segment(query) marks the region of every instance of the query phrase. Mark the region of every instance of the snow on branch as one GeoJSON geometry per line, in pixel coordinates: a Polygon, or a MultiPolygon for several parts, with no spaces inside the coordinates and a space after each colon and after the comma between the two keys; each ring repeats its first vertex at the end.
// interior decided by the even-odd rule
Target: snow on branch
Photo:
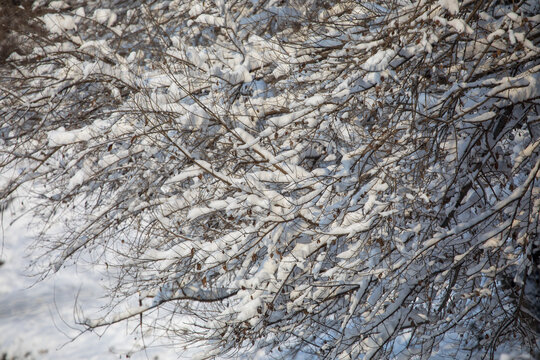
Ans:
{"type": "Polygon", "coordinates": [[[34,218],[44,227],[36,241],[36,266],[46,273],[60,271],[84,259],[103,271],[111,304],[96,319],[84,321],[90,329],[136,318],[148,336],[165,336],[174,344],[204,344],[203,358],[229,356],[292,358],[480,358],[512,349],[537,354],[539,254],[540,168],[539,27],[538,5],[532,0],[516,3],[445,0],[357,2],[299,1],[116,1],[114,7],[76,0],[69,3],[37,1],[32,9],[17,7],[14,11],[27,14],[28,24],[9,23],[9,44],[0,43],[0,78],[0,192],[7,200],[19,195],[32,198],[34,218]]]}

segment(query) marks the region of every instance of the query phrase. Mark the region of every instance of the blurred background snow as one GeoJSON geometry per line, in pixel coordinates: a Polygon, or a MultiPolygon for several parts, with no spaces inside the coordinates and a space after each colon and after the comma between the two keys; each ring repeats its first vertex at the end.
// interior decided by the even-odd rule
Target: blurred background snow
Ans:
{"type": "Polygon", "coordinates": [[[29,227],[32,220],[28,214],[16,219],[21,213],[20,204],[13,204],[0,214],[0,311],[0,359],[55,359],[97,359],[145,359],[175,359],[179,357],[173,349],[161,347],[157,348],[150,347],[147,351],[130,352],[140,348],[140,333],[130,334],[125,324],[108,328],[105,333],[83,332],[83,328],[75,324],[76,308],[83,308],[85,314],[95,313],[104,302],[103,296],[104,292],[99,282],[99,275],[83,265],[61,270],[53,276],[41,281],[31,276],[28,267],[31,259],[27,250],[32,241],[36,231],[29,227]]]}

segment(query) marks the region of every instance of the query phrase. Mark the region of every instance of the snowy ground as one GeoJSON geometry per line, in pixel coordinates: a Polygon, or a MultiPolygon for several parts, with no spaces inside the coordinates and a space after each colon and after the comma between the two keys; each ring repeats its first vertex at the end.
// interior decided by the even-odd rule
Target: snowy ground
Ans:
{"type": "MultiPolygon", "coordinates": [[[[137,346],[136,334],[129,334],[125,326],[120,325],[108,329],[103,337],[89,332],[81,334],[81,328],[74,323],[74,309],[76,303],[83,307],[86,313],[99,308],[99,299],[103,292],[96,274],[83,267],[71,268],[41,282],[36,283],[36,279],[28,276],[27,266],[29,262],[26,249],[32,240],[33,232],[27,227],[31,219],[27,215],[13,223],[15,209],[11,208],[0,215],[0,260],[4,262],[0,269],[0,359],[6,353],[10,358],[43,360],[80,359],[125,359],[126,353],[137,346]]],[[[159,348],[133,354],[130,359],[175,359],[179,356],[171,349],[159,348]]]]}

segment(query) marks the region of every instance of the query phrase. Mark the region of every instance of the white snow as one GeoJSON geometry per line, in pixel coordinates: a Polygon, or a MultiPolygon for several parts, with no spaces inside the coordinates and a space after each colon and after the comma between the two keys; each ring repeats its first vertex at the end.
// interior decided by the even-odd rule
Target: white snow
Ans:
{"type": "Polygon", "coordinates": [[[314,96],[309,98],[305,100],[305,105],[307,106],[311,106],[315,107],[323,103],[325,100],[324,96],[320,95],[316,95],[314,96]]]}
{"type": "Polygon", "coordinates": [[[74,316],[80,315],[79,309],[83,309],[85,315],[96,313],[107,301],[97,273],[92,271],[82,262],[68,269],[61,269],[58,273],[42,282],[38,282],[36,278],[30,277],[27,268],[33,258],[29,257],[27,249],[36,233],[35,229],[28,227],[32,218],[26,215],[15,221],[16,217],[21,214],[22,208],[17,204],[1,214],[0,219],[2,230],[0,244],[0,260],[5,262],[0,268],[0,355],[7,351],[8,359],[12,357],[42,360],[116,360],[130,354],[130,359],[146,359],[156,356],[160,359],[176,359],[179,355],[171,348],[149,348],[147,354],[141,351],[140,332],[131,333],[125,325],[115,325],[103,331],[80,333],[84,329],[75,323],[74,316]]]}
{"type": "Polygon", "coordinates": [[[376,54],[372,56],[363,64],[362,68],[367,71],[382,71],[387,68],[389,63],[396,54],[395,50],[390,49],[388,50],[379,50],[376,54]]]}
{"type": "Polygon", "coordinates": [[[67,30],[76,30],[77,26],[72,16],[61,14],[47,14],[41,17],[46,27],[50,32],[60,34],[64,33],[67,30]]]}
{"type": "Polygon", "coordinates": [[[225,23],[223,18],[220,18],[212,15],[206,14],[200,14],[195,21],[196,22],[208,25],[217,26],[224,26],[225,23]]]}
{"type": "Polygon", "coordinates": [[[94,19],[98,22],[105,25],[105,24],[110,27],[111,26],[115,23],[117,19],[117,15],[112,11],[109,9],[96,9],[94,13],[94,19]]]}
{"type": "Polygon", "coordinates": [[[68,190],[71,190],[77,186],[81,185],[88,179],[89,175],[89,174],[88,170],[83,167],[83,168],[79,169],[75,174],[70,180],[68,184],[68,190]]]}
{"type": "Polygon", "coordinates": [[[189,210],[187,218],[191,220],[195,219],[201,216],[206,215],[215,211],[214,209],[206,207],[196,207],[189,210]]]}
{"type": "Polygon", "coordinates": [[[457,0],[439,0],[439,4],[445,9],[452,15],[454,15],[458,13],[459,11],[459,5],[457,0]]]}
{"type": "Polygon", "coordinates": [[[173,184],[175,183],[179,183],[185,180],[190,178],[195,177],[203,173],[203,171],[199,168],[201,167],[194,166],[190,166],[192,167],[187,168],[180,173],[170,178],[165,181],[165,185],[173,184]]]}
{"type": "Polygon", "coordinates": [[[495,39],[504,35],[505,31],[504,29],[498,29],[494,31],[489,35],[488,34],[487,40],[488,42],[492,42],[495,39]]]}
{"type": "Polygon", "coordinates": [[[69,144],[82,141],[87,141],[91,139],[92,135],[88,130],[90,129],[87,127],[80,129],[70,131],[66,131],[64,127],[61,127],[55,130],[48,132],[49,146],[57,146],[69,144]]]}
{"type": "Polygon", "coordinates": [[[473,117],[465,119],[465,121],[470,122],[483,122],[491,119],[495,117],[496,115],[496,113],[492,111],[488,111],[490,112],[485,112],[473,117]]]}
{"type": "Polygon", "coordinates": [[[466,32],[468,34],[473,34],[474,32],[470,26],[468,26],[464,20],[460,19],[453,19],[447,22],[447,24],[454,28],[457,33],[462,33],[466,32]]]}
{"type": "Polygon", "coordinates": [[[63,1],[51,1],[48,6],[53,9],[57,10],[61,10],[69,8],[69,5],[67,4],[63,1]]]}

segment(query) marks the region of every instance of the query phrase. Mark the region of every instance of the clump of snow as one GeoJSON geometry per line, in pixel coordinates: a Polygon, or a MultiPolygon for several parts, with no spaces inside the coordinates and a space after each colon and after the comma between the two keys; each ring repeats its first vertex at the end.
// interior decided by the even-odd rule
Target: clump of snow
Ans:
{"type": "Polygon", "coordinates": [[[117,18],[117,16],[112,10],[108,9],[98,9],[96,10],[95,10],[93,18],[98,22],[102,24],[105,24],[110,27],[111,26],[116,22],[117,18]]]}
{"type": "Polygon", "coordinates": [[[79,8],[75,11],[75,15],[82,18],[83,17],[87,16],[86,15],[84,8],[85,7],[81,7],[79,8]]]}
{"type": "Polygon", "coordinates": [[[189,15],[192,17],[194,17],[203,13],[204,9],[202,5],[200,4],[196,4],[195,6],[191,7],[189,11],[189,15]]]}
{"type": "Polygon", "coordinates": [[[457,0],[439,0],[439,5],[443,8],[447,10],[452,15],[456,15],[459,11],[459,4],[457,0]]]}
{"type": "Polygon", "coordinates": [[[316,95],[306,99],[305,104],[307,106],[311,106],[315,107],[323,103],[325,100],[324,96],[320,95],[316,95]]]}
{"type": "Polygon", "coordinates": [[[395,50],[389,49],[387,50],[380,50],[374,55],[369,58],[362,66],[363,69],[367,71],[382,71],[387,69],[388,65],[393,58],[396,54],[395,50]]]}
{"type": "Polygon", "coordinates": [[[65,145],[77,142],[91,140],[92,134],[87,127],[80,129],[70,131],[66,131],[64,127],[61,127],[55,130],[48,132],[49,146],[56,146],[65,145]]]}
{"type": "Polygon", "coordinates": [[[503,29],[498,29],[494,31],[489,35],[487,36],[487,40],[488,42],[492,42],[495,39],[503,36],[505,32],[505,30],[503,29]]]}
{"type": "Polygon", "coordinates": [[[195,21],[196,22],[208,25],[221,27],[219,26],[224,26],[225,22],[223,18],[220,18],[212,15],[206,14],[200,14],[195,21]]]}
{"type": "Polygon", "coordinates": [[[456,32],[461,34],[462,33],[473,34],[474,32],[471,27],[467,25],[467,24],[464,20],[460,19],[453,19],[447,22],[447,24],[455,29],[456,32]]]}
{"type": "Polygon", "coordinates": [[[58,10],[63,10],[69,8],[69,5],[67,4],[63,1],[51,1],[48,6],[53,9],[58,10]]]}
{"type": "Polygon", "coordinates": [[[41,17],[44,23],[46,28],[52,33],[61,34],[68,30],[76,30],[77,26],[72,16],[63,14],[47,14],[41,17]]]}

